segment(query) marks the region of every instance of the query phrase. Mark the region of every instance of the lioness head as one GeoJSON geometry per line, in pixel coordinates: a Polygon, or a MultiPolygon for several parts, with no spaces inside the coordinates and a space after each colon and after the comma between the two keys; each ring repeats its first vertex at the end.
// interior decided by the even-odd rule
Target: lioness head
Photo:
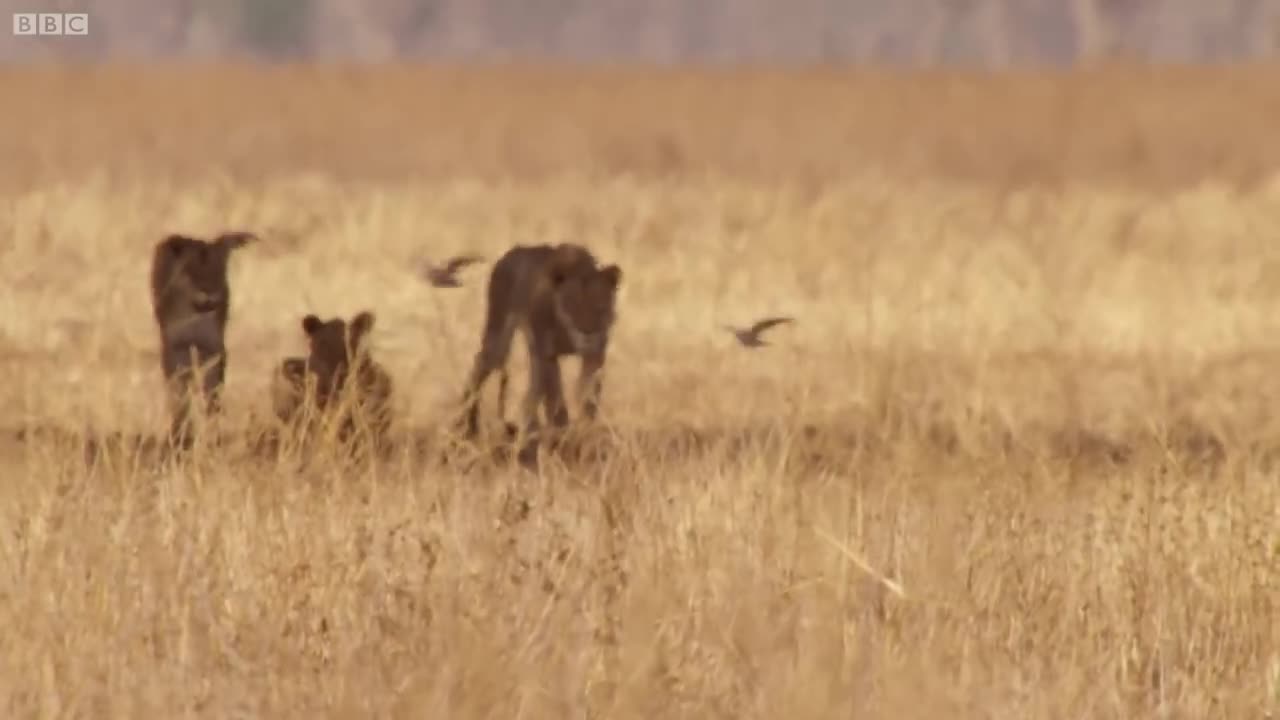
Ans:
{"type": "Polygon", "coordinates": [[[211,242],[178,234],[170,235],[156,245],[153,255],[152,276],[152,289],[158,298],[165,298],[171,303],[175,301],[186,307],[170,309],[199,313],[211,312],[227,304],[229,293],[227,270],[231,252],[255,240],[255,236],[249,233],[236,232],[224,234],[211,242]]]}
{"type": "Polygon", "coordinates": [[[548,268],[555,312],[577,350],[584,353],[599,352],[603,348],[615,318],[615,302],[622,275],[621,269],[616,265],[597,267],[589,255],[574,246],[561,245],[548,268]]]}
{"type": "Polygon", "coordinates": [[[340,318],[323,321],[314,314],[308,314],[302,320],[301,326],[308,338],[310,346],[309,366],[316,375],[321,389],[331,391],[341,384],[364,348],[362,344],[375,323],[374,313],[366,311],[356,315],[349,323],[340,318]]]}

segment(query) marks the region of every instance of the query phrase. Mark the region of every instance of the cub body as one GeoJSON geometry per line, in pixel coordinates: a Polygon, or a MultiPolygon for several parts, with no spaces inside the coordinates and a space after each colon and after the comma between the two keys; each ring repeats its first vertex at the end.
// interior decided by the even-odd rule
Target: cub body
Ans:
{"type": "Polygon", "coordinates": [[[301,326],[308,339],[310,350],[306,358],[285,358],[277,368],[272,387],[274,409],[278,418],[288,424],[302,421],[304,408],[309,404],[319,417],[338,422],[338,440],[346,442],[359,427],[368,430],[376,442],[382,443],[389,435],[391,420],[391,400],[393,385],[390,375],[369,355],[365,340],[375,324],[375,316],[369,312],[360,312],[349,323],[338,317],[325,321],[310,313],[302,319],[301,326]]]}

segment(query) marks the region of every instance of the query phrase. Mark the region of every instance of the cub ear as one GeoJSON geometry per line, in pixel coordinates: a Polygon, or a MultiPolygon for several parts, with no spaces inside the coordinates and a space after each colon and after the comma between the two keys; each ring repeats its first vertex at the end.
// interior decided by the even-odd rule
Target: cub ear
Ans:
{"type": "Polygon", "coordinates": [[[600,276],[607,282],[611,289],[618,289],[622,276],[622,272],[619,266],[612,264],[600,269],[600,276]]]}
{"type": "Polygon", "coordinates": [[[322,321],[314,314],[308,314],[302,319],[301,326],[305,333],[309,336],[314,335],[323,325],[322,321]]]}
{"type": "Polygon", "coordinates": [[[375,325],[375,315],[369,311],[363,311],[358,314],[352,319],[351,326],[351,333],[354,338],[362,337],[368,333],[375,325]]]}

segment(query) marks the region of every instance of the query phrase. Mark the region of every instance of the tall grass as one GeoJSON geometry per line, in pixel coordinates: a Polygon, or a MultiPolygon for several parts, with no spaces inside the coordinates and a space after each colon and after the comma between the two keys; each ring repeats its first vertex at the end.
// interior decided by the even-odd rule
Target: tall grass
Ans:
{"type": "Polygon", "coordinates": [[[1280,301],[1280,184],[1270,175],[1275,136],[1254,111],[1276,102],[1262,70],[1136,72],[998,78],[536,71],[187,68],[5,71],[12,100],[0,120],[8,166],[0,221],[0,354],[6,427],[60,427],[66,432],[2,441],[8,469],[0,496],[0,696],[10,716],[495,717],[1260,717],[1280,710],[1280,491],[1275,474],[1277,305],[1280,301]],[[245,429],[266,412],[272,364],[303,349],[300,317],[377,312],[374,353],[396,378],[399,432],[439,438],[479,341],[486,269],[468,269],[464,289],[433,291],[412,274],[416,258],[476,250],[492,260],[513,243],[580,241],[625,271],[595,456],[550,455],[536,476],[497,463],[445,464],[435,451],[352,465],[330,457],[262,456],[236,444],[175,465],[122,451],[86,464],[77,433],[157,433],[166,426],[145,275],[151,245],[170,229],[209,234],[230,227],[259,230],[265,241],[233,260],[227,423],[245,429]],[[773,347],[747,353],[718,325],[787,313],[800,322],[772,331],[773,347]]]}

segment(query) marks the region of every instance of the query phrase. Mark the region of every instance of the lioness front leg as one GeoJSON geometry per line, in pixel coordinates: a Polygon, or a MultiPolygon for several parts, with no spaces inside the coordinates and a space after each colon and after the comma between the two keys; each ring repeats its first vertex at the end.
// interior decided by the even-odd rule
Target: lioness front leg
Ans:
{"type": "Polygon", "coordinates": [[[168,441],[172,449],[189,450],[193,443],[193,410],[190,395],[187,390],[178,385],[187,378],[179,377],[174,378],[170,392],[170,402],[171,418],[168,441]]]}
{"type": "Polygon", "coordinates": [[[521,407],[519,432],[522,444],[518,452],[518,460],[522,465],[531,466],[536,463],[540,425],[538,415],[546,390],[545,386],[547,375],[546,367],[547,357],[541,353],[530,352],[530,361],[529,385],[521,407]]]}
{"type": "Polygon", "coordinates": [[[578,382],[577,394],[580,399],[583,417],[589,421],[593,421],[597,415],[602,394],[603,368],[605,360],[604,351],[583,357],[578,382]]]}
{"type": "MultiPolygon", "coordinates": [[[[213,357],[211,367],[204,367],[202,383],[205,399],[205,414],[210,417],[220,415],[222,410],[222,390],[225,384],[226,362],[225,354],[220,353],[213,357]]],[[[209,361],[205,360],[203,364],[208,365],[209,361]]]]}
{"type": "Polygon", "coordinates": [[[558,429],[566,427],[569,422],[569,414],[564,390],[561,370],[558,359],[553,357],[548,359],[542,373],[543,377],[543,398],[547,421],[551,425],[558,429]]]}
{"type": "Polygon", "coordinates": [[[198,350],[191,346],[169,348],[164,359],[166,369],[171,419],[168,441],[173,449],[189,450],[193,446],[198,414],[207,414],[208,398],[203,391],[206,380],[198,350]]]}

